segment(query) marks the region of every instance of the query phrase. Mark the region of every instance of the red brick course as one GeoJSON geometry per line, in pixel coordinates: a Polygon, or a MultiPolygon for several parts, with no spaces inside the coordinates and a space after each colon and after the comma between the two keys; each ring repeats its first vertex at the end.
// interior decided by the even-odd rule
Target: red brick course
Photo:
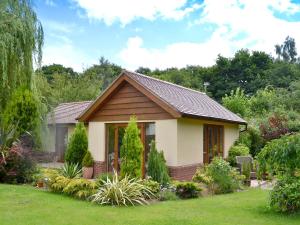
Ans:
{"type": "Polygon", "coordinates": [[[178,166],[169,166],[169,172],[171,177],[176,180],[188,180],[186,181],[192,180],[192,178],[195,173],[197,168],[201,166],[203,164],[192,164],[194,165],[178,166]]]}
{"type": "Polygon", "coordinates": [[[93,177],[98,177],[96,176],[102,173],[106,173],[106,162],[104,161],[94,161],[94,172],[93,177]]]}

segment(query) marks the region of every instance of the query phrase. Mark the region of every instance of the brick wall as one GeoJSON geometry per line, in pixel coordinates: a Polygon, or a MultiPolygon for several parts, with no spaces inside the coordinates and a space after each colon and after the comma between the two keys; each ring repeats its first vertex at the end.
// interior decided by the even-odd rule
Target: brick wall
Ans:
{"type": "Polygon", "coordinates": [[[171,177],[176,180],[192,180],[192,178],[195,173],[197,168],[201,166],[201,164],[192,164],[194,165],[180,166],[169,166],[169,172],[171,177]]]}
{"type": "Polygon", "coordinates": [[[102,173],[106,173],[106,162],[102,161],[94,161],[94,172],[93,176],[96,177],[98,177],[96,176],[102,173]]]}

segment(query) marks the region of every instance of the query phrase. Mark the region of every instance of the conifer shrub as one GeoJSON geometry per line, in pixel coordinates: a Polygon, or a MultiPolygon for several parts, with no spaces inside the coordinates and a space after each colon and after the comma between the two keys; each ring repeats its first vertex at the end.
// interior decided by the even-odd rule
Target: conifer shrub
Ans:
{"type": "Polygon", "coordinates": [[[78,123],[76,126],[74,131],[70,138],[67,149],[65,157],[66,162],[70,163],[77,164],[82,167],[82,162],[88,148],[88,140],[86,132],[86,130],[83,123],[78,123]]]}
{"type": "Polygon", "coordinates": [[[90,152],[91,151],[87,151],[82,161],[82,166],[85,167],[92,167],[94,163],[93,157],[92,156],[90,152]]]}
{"type": "Polygon", "coordinates": [[[121,177],[125,177],[127,174],[129,177],[136,178],[140,178],[142,175],[142,161],[143,149],[143,145],[140,138],[140,132],[137,125],[136,118],[137,117],[132,116],[128,125],[125,131],[125,133],[122,141],[122,145],[120,149],[121,163],[121,171],[120,173],[121,177]]]}
{"type": "Polygon", "coordinates": [[[150,145],[150,151],[148,159],[148,163],[147,170],[148,176],[149,176],[155,181],[163,185],[165,185],[169,183],[170,182],[170,178],[168,173],[168,169],[166,165],[166,161],[165,159],[162,151],[160,152],[157,151],[156,146],[154,141],[152,141],[150,145]]]}

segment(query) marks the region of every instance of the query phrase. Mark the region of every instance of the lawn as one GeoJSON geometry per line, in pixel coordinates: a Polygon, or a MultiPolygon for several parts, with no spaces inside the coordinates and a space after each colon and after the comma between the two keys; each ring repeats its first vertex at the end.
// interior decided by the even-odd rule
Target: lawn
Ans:
{"type": "Polygon", "coordinates": [[[267,206],[268,192],[257,189],[252,189],[238,193],[189,200],[161,202],[147,206],[130,207],[126,208],[125,207],[119,208],[107,206],[104,207],[87,202],[72,199],[72,198],[39,190],[29,186],[22,186],[6,185],[0,184],[0,225],[7,225],[18,224],[27,225],[58,224],[63,225],[70,224],[74,225],[78,224],[83,225],[98,224],[105,225],[109,224],[114,225],[122,224],[131,225],[154,224],[165,225],[188,224],[215,225],[222,224],[235,225],[239,224],[244,225],[265,225],[269,224],[276,225],[300,224],[300,214],[288,216],[272,212],[267,206]]]}

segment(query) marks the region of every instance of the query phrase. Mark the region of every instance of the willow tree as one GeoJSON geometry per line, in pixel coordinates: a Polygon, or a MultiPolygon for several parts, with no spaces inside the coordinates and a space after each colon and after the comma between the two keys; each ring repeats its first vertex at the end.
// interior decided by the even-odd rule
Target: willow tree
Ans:
{"type": "Polygon", "coordinates": [[[34,62],[38,67],[41,63],[43,39],[43,30],[41,24],[37,18],[36,14],[33,9],[31,0],[1,0],[0,3],[0,111],[3,111],[6,105],[8,99],[10,99],[12,92],[17,88],[22,86],[32,90],[34,77],[33,68],[34,62]]]}

